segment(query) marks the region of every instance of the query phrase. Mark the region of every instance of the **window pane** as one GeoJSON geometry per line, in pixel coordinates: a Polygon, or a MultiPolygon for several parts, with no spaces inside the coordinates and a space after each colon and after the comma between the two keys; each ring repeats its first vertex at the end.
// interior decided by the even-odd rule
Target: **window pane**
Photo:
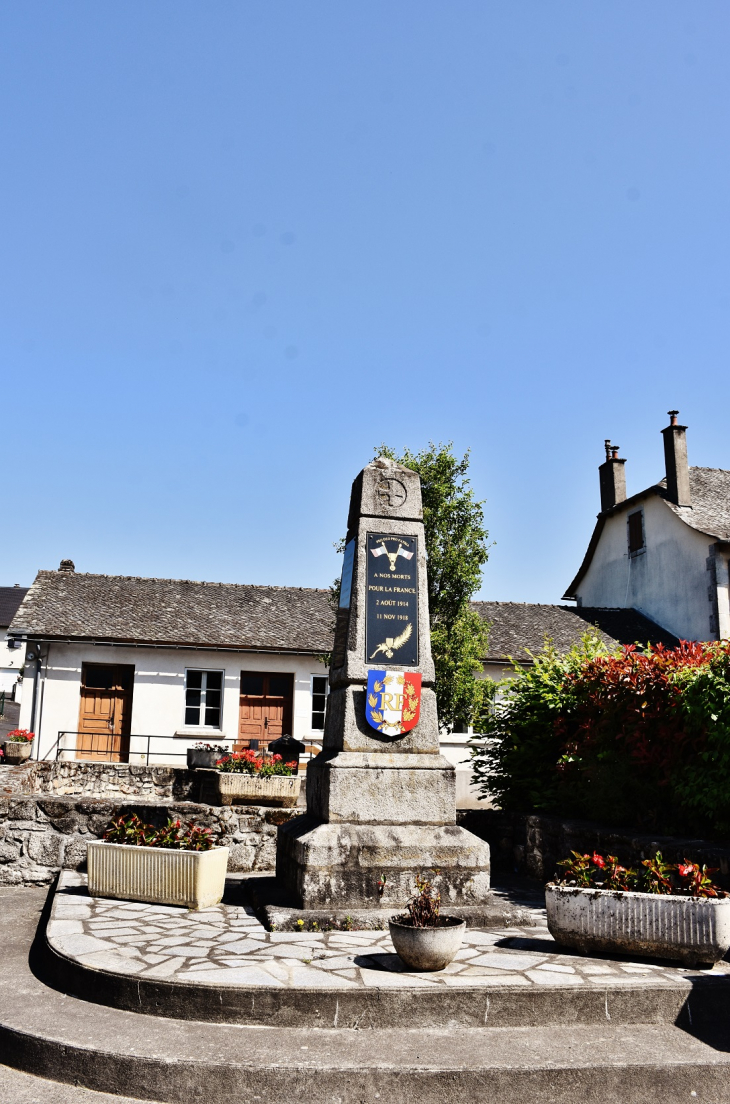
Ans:
{"type": "Polygon", "coordinates": [[[201,703],[201,691],[194,689],[188,689],[186,693],[186,707],[199,707],[201,703]]]}
{"type": "Polygon", "coordinates": [[[206,706],[205,713],[205,723],[207,726],[220,727],[220,709],[216,707],[212,707],[206,706]]]}
{"type": "Polygon", "coordinates": [[[208,690],[214,689],[220,692],[222,683],[222,672],[207,672],[207,684],[208,690]]]}
{"type": "Polygon", "coordinates": [[[326,694],[327,676],[315,676],[312,680],[313,694],[326,694]]]}
{"type": "Polygon", "coordinates": [[[185,714],[185,725],[195,726],[200,724],[200,712],[199,708],[190,707],[186,707],[185,714]]]}
{"type": "Polygon", "coordinates": [[[114,686],[116,670],[114,667],[96,666],[89,666],[85,668],[85,685],[87,688],[110,689],[114,686]]]}
{"type": "Polygon", "coordinates": [[[187,671],[187,686],[191,688],[196,688],[200,689],[202,684],[202,671],[187,671]]]}
{"type": "Polygon", "coordinates": [[[247,673],[242,673],[241,680],[241,693],[245,695],[254,696],[263,696],[263,675],[247,673]]]}
{"type": "Polygon", "coordinates": [[[291,677],[286,675],[271,675],[269,678],[269,685],[268,696],[285,697],[290,694],[291,686],[291,677]]]}
{"type": "Polygon", "coordinates": [[[205,698],[206,707],[216,708],[220,708],[221,700],[221,694],[220,690],[209,690],[206,693],[206,700],[205,698]]]}
{"type": "Polygon", "coordinates": [[[312,716],[312,730],[324,730],[324,713],[313,711],[312,716]]]}
{"type": "Polygon", "coordinates": [[[644,545],[643,534],[642,515],[641,510],[629,515],[628,521],[629,537],[629,551],[636,551],[641,549],[644,545]]]}
{"type": "Polygon", "coordinates": [[[324,694],[314,694],[312,701],[312,710],[318,712],[324,712],[325,708],[326,698],[324,694]]]}

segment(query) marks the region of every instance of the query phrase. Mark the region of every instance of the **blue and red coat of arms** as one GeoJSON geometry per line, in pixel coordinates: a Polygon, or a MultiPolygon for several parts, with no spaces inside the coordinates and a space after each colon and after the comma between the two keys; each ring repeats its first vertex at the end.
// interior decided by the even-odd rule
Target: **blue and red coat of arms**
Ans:
{"type": "Polygon", "coordinates": [[[420,718],[421,689],[422,675],[400,670],[369,670],[366,697],[366,719],[373,728],[387,736],[396,736],[404,734],[414,728],[420,718]]]}

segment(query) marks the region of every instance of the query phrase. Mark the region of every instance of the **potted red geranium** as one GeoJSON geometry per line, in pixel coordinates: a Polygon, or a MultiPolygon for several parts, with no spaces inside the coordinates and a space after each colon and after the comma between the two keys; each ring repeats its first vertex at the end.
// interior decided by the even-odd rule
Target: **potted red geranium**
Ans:
{"type": "Polygon", "coordinates": [[[242,752],[229,754],[216,762],[216,783],[219,800],[222,805],[242,804],[274,805],[284,807],[296,806],[302,782],[295,774],[296,762],[285,762],[281,755],[266,756],[248,748],[242,752]]]}
{"type": "Polygon", "coordinates": [[[678,959],[688,966],[711,965],[721,959],[730,947],[730,899],[724,890],[711,880],[716,870],[687,860],[674,864],[664,862],[661,851],[635,869],[623,867],[616,856],[573,852],[571,858],[558,863],[564,873],[545,888],[548,927],[556,942],[586,952],[602,951],[678,959]]]}
{"type": "Polygon", "coordinates": [[[142,822],[135,813],[115,818],[104,833],[103,839],[90,842],[87,849],[88,886],[91,897],[107,897],[200,909],[218,904],[223,896],[229,849],[217,845],[211,830],[192,823],[185,825],[178,819],[169,819],[166,825],[160,828],[142,822]]]}
{"type": "Polygon", "coordinates": [[[33,742],[35,734],[26,729],[15,729],[8,733],[4,747],[5,759],[8,764],[18,764],[30,758],[33,742]]]}

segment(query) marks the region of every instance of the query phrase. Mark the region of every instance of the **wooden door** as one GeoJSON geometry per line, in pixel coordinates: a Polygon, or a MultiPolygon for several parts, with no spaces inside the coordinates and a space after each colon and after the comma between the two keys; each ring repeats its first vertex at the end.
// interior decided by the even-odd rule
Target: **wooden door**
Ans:
{"type": "Polygon", "coordinates": [[[268,743],[285,734],[291,734],[292,722],[293,675],[243,671],[241,675],[239,730],[236,750],[247,748],[257,741],[259,749],[266,747],[268,743]]]}
{"type": "Polygon", "coordinates": [[[127,761],[131,726],[131,714],[134,671],[134,665],[84,664],[82,668],[82,682],[76,757],[80,759],[88,759],[108,761],[127,761]]]}

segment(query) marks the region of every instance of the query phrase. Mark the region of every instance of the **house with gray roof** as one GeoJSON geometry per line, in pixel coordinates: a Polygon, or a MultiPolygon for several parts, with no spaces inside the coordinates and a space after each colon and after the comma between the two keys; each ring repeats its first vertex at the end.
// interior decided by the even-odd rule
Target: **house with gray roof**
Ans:
{"type": "Polygon", "coordinates": [[[730,601],[728,565],[730,558],[730,471],[688,466],[686,427],[678,424],[678,411],[669,411],[670,425],[663,429],[665,477],[629,498],[626,493],[625,460],[618,456],[619,448],[606,441],[606,459],[599,469],[601,507],[583,562],[563,598],[575,600],[579,609],[614,607],[634,610],[680,639],[710,640],[730,638],[730,601]]]}
{"type": "Polygon", "coordinates": [[[187,748],[200,741],[231,747],[263,747],[285,733],[305,742],[322,734],[327,690],[327,670],[321,657],[332,647],[332,619],[327,590],[241,585],[77,573],[71,560],[63,560],[58,571],[40,571],[12,619],[11,635],[27,647],[26,685],[20,724],[36,732],[37,756],[137,762],[185,762],[187,748]]]}
{"type": "Polygon", "coordinates": [[[4,693],[7,699],[14,696],[19,701],[19,691],[22,684],[20,677],[24,662],[24,647],[20,641],[16,642],[8,636],[8,629],[23,599],[27,593],[27,588],[16,586],[0,586],[0,694],[4,693]]]}
{"type": "MultiPolygon", "coordinates": [[[[328,687],[325,659],[333,643],[333,614],[327,589],[274,587],[79,573],[68,559],[56,571],[40,570],[12,619],[9,634],[27,650],[25,688],[20,724],[38,734],[34,752],[38,757],[129,762],[185,762],[187,749],[199,740],[235,748],[262,747],[286,732],[316,751],[321,743],[328,687]]],[[[635,611],[479,601],[473,605],[490,626],[489,651],[484,660],[485,676],[497,679],[510,671],[512,660],[527,666],[549,638],[562,651],[578,641],[591,624],[611,647],[619,643],[676,642],[673,637],[635,611]]],[[[442,753],[456,766],[457,803],[462,807],[475,805],[466,733],[442,733],[442,753]]]]}

